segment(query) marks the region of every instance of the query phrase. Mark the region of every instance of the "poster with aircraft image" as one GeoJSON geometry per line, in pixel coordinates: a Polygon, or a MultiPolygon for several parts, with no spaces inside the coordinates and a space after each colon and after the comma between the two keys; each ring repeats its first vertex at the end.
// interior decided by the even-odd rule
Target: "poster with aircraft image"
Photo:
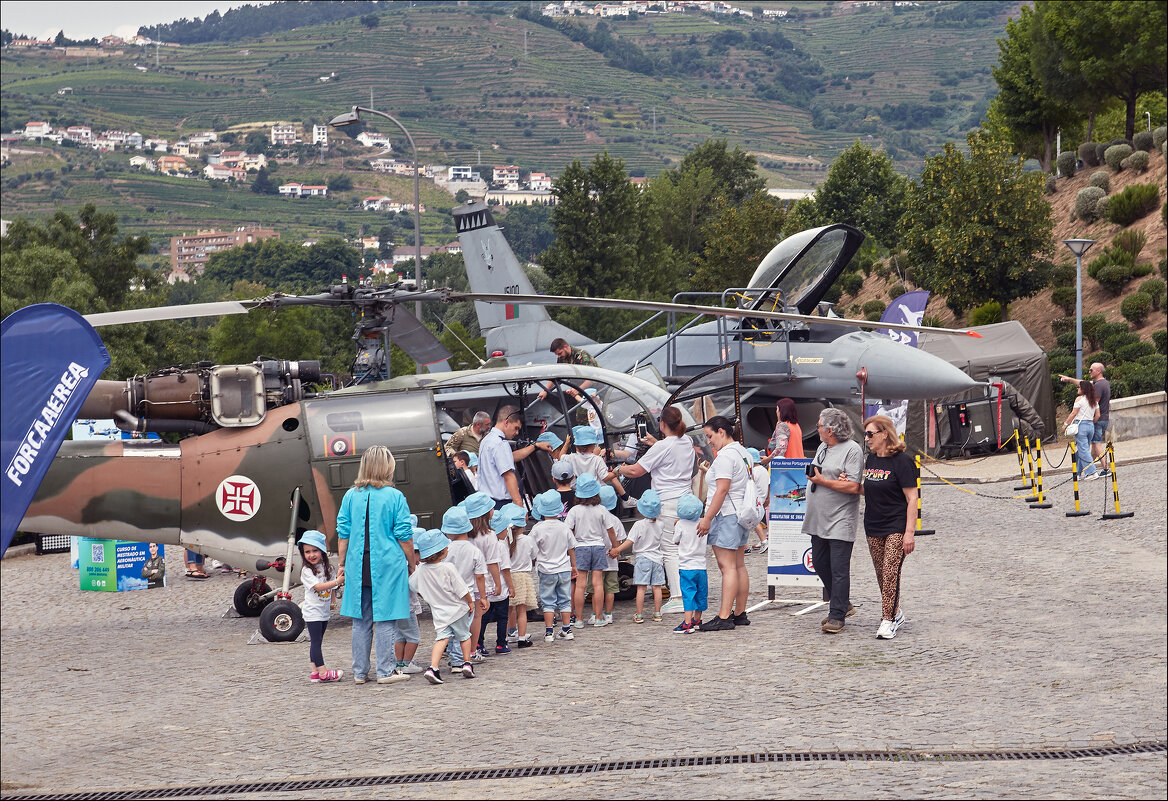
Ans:
{"type": "Polygon", "coordinates": [[[770,469],[770,504],[768,512],[768,587],[790,586],[821,587],[821,583],[812,566],[810,536],[802,533],[801,528],[805,512],[808,487],[806,468],[811,459],[772,459],[770,469]]]}

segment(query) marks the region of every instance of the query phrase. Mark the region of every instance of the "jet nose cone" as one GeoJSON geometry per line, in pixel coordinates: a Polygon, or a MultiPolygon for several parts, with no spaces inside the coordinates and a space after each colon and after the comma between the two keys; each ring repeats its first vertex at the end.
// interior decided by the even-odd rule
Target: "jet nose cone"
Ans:
{"type": "Polygon", "coordinates": [[[873,342],[864,354],[861,363],[868,370],[867,397],[892,399],[932,399],[953,395],[978,386],[978,382],[958,368],[931,354],[888,339],[881,338],[873,342]],[[905,394],[906,387],[911,394],[905,394]]]}

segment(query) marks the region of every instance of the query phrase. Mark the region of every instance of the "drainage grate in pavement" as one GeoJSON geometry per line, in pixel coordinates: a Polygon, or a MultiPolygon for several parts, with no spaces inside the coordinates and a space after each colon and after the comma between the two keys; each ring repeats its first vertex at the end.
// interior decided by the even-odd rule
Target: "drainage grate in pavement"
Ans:
{"type": "Polygon", "coordinates": [[[765,752],[628,760],[546,766],[525,766],[486,768],[290,781],[271,781],[178,787],[54,794],[4,794],[3,801],[46,801],[51,798],[66,801],[144,801],[161,797],[186,798],[313,791],[343,788],[525,778],[653,769],[748,764],[823,762],[907,762],[911,763],[1061,760],[1168,752],[1168,742],[1159,741],[1124,745],[1053,749],[983,751],[831,751],[765,752]]]}

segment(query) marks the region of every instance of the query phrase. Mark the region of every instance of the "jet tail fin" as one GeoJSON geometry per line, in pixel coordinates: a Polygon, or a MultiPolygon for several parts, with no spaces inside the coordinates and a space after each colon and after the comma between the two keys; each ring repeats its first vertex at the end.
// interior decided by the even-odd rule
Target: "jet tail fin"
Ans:
{"type": "MultiPolygon", "coordinates": [[[[453,209],[453,215],[472,292],[504,294],[535,294],[535,290],[487,206],[479,201],[453,209]]],[[[581,334],[551,320],[545,306],[475,302],[476,313],[487,344],[487,352],[501,351],[507,356],[546,350],[552,339],[561,337],[573,345],[587,345],[595,342],[581,334]]]]}

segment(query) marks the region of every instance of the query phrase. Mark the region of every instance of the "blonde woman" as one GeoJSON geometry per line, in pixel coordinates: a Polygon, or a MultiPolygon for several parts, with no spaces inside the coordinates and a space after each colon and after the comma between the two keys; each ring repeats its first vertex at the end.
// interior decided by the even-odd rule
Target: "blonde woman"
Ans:
{"type": "Polygon", "coordinates": [[[914,461],[906,452],[905,443],[899,438],[892,418],[877,414],[864,422],[864,438],[869,451],[864,468],[863,491],[865,499],[864,527],[881,594],[882,619],[875,637],[882,639],[893,639],[905,619],[900,603],[901,570],[904,560],[915,548],[915,530],[918,470],[914,461]]]}
{"type": "Polygon", "coordinates": [[[404,495],[392,486],[396,462],[388,448],[375,444],[362,455],[357,478],[342,500],[337,519],[338,552],[345,586],[341,615],[353,618],[352,635],[352,661],[355,684],[365,684],[369,673],[371,649],[376,642],[376,675],[378,684],[390,684],[408,680],[409,676],[397,671],[395,648],[396,621],[410,618],[408,580],[415,558],[412,542],[413,530],[409,507],[404,495]]]}

